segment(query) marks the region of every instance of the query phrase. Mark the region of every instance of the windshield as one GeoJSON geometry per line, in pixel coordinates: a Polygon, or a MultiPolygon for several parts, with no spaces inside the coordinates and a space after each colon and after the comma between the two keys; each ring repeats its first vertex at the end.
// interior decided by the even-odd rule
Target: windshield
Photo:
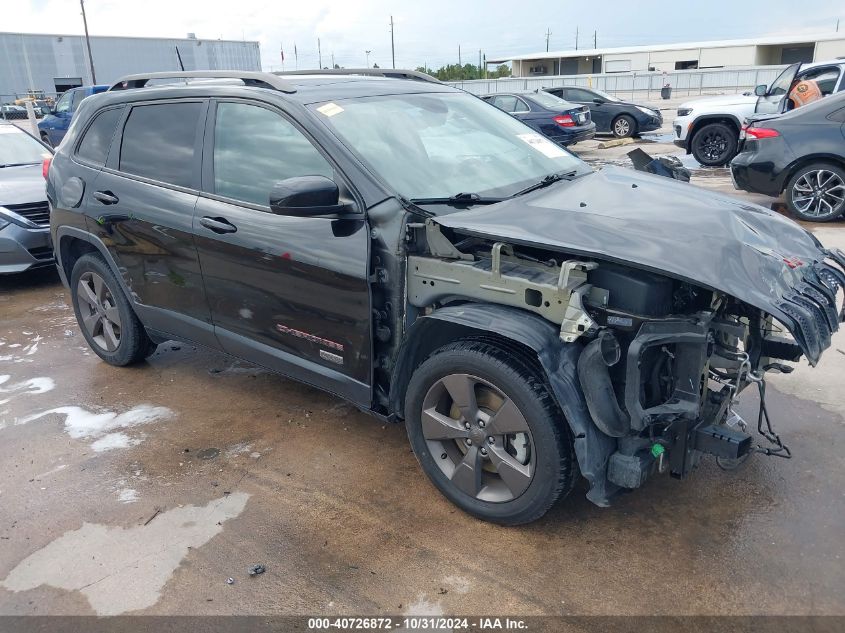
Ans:
{"type": "Polygon", "coordinates": [[[311,106],[318,116],[376,173],[400,194],[409,199],[447,197],[460,193],[476,193],[483,196],[508,197],[552,173],[591,170],[582,161],[506,113],[467,93],[425,93],[381,96],[344,100],[311,106]]]}
{"type": "Polygon", "coordinates": [[[574,104],[554,95],[544,91],[539,91],[533,93],[522,95],[549,109],[556,109],[560,110],[574,108],[574,104]]]}
{"type": "Polygon", "coordinates": [[[12,125],[0,124],[0,166],[41,163],[44,157],[49,156],[49,151],[32,137],[12,125]]]}
{"type": "Polygon", "coordinates": [[[614,102],[620,102],[620,99],[603,91],[595,89],[590,89],[590,91],[594,93],[603,99],[607,101],[614,102]]]}

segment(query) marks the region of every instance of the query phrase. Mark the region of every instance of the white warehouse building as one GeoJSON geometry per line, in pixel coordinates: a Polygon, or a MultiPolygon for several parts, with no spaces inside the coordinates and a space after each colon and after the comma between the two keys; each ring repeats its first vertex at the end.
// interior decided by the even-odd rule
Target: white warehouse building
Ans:
{"type": "Polygon", "coordinates": [[[807,37],[807,35],[768,37],[752,39],[697,42],[641,46],[554,51],[488,58],[487,62],[493,64],[512,62],[512,77],[522,77],[635,72],[644,71],[670,72],[676,70],[730,68],[749,66],[781,65],[799,62],[823,61],[845,56],[845,32],[807,37]]]}

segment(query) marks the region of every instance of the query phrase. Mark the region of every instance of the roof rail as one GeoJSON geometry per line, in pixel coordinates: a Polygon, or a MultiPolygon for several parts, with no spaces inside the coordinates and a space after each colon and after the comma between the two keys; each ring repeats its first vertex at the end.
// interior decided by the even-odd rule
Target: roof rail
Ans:
{"type": "Polygon", "coordinates": [[[411,70],[388,68],[341,68],[339,69],[321,69],[309,70],[277,71],[272,74],[281,76],[292,75],[354,75],[383,77],[424,81],[434,83],[443,83],[431,75],[415,70],[411,70]]]}
{"type": "Polygon", "coordinates": [[[126,89],[143,88],[151,79],[238,79],[248,86],[264,87],[287,93],[295,93],[297,88],[290,83],[274,74],[254,71],[214,70],[198,70],[196,71],[179,71],[157,72],[128,75],[123,77],[110,86],[109,91],[126,89]]]}

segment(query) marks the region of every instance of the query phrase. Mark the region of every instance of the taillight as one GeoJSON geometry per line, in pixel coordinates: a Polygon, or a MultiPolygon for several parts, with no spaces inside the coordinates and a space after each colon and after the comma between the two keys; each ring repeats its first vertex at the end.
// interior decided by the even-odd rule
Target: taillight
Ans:
{"type": "Polygon", "coordinates": [[[43,159],[42,166],[42,174],[45,180],[47,179],[50,166],[52,160],[52,156],[48,156],[43,159]]]}
{"type": "Polygon", "coordinates": [[[747,127],[745,130],[747,137],[758,139],[767,138],[778,137],[780,133],[776,130],[771,128],[763,128],[747,127]]]}
{"type": "Polygon", "coordinates": [[[576,125],[576,124],[571,115],[565,114],[552,117],[555,123],[562,127],[572,127],[576,125]]]}

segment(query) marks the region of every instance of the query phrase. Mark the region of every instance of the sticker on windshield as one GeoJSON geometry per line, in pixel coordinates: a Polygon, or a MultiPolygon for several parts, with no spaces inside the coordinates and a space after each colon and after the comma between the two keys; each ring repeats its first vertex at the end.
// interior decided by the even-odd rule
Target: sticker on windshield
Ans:
{"type": "Polygon", "coordinates": [[[550,158],[562,157],[566,155],[565,151],[553,142],[539,134],[535,133],[517,134],[518,138],[546,156],[550,158]]]}
{"type": "Polygon", "coordinates": [[[330,102],[317,108],[317,111],[328,117],[331,117],[344,111],[342,107],[332,102],[330,102]]]}

